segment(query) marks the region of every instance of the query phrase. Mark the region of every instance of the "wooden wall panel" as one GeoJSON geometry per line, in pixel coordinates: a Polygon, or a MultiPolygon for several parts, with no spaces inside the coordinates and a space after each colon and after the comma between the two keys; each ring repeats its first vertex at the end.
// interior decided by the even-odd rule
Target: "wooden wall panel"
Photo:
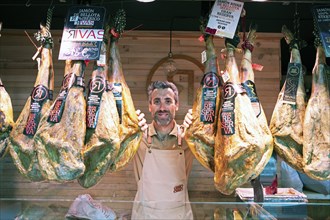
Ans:
{"type": "MultiPolygon", "coordinates": [[[[32,183],[22,177],[17,170],[9,155],[0,160],[0,198],[16,198],[65,199],[72,200],[80,194],[90,193],[93,198],[99,199],[129,201],[133,200],[136,190],[136,183],[134,177],[132,163],[119,172],[106,174],[99,184],[89,189],[84,189],[75,181],[64,183],[45,182],[37,183],[32,183]]],[[[130,88],[135,107],[145,113],[147,120],[151,121],[147,106],[146,83],[150,71],[159,60],[167,56],[169,49],[169,32],[161,32],[131,31],[124,34],[119,43],[120,51],[125,77],[130,88]]],[[[15,119],[17,118],[25,103],[32,89],[37,72],[37,63],[31,59],[36,50],[27,38],[23,30],[3,30],[0,39],[0,76],[7,90],[11,97],[14,109],[15,119]]],[[[260,72],[255,71],[257,91],[264,108],[266,115],[269,121],[276,101],[280,85],[280,42],[281,34],[259,33],[253,55],[253,62],[263,65],[264,69],[260,72]]],[[[213,173],[205,169],[195,160],[193,164],[193,169],[189,181],[190,201],[218,201],[222,199],[227,200],[233,197],[225,196],[216,191],[213,185],[213,173]]],[[[176,120],[181,123],[188,109],[192,107],[192,103],[188,103],[188,87],[195,92],[204,73],[194,64],[185,60],[175,60],[179,69],[192,71],[194,75],[194,83],[188,86],[188,77],[184,75],[175,76],[174,81],[181,87],[180,98],[181,107],[177,114],[176,120]]],[[[204,43],[197,40],[200,32],[173,32],[172,50],[173,54],[187,55],[199,61],[201,53],[204,49],[204,43]]],[[[63,76],[64,62],[57,59],[60,45],[61,31],[53,31],[55,46],[53,50],[53,58],[55,74],[55,98],[59,90],[63,76]]],[[[155,73],[152,79],[166,80],[166,75],[162,66],[155,73]]],[[[216,37],[214,41],[219,57],[224,44],[224,40],[216,37]]],[[[91,72],[91,64],[86,71],[85,82],[88,82],[91,72]]],[[[239,65],[242,54],[236,54],[237,61],[239,65]]],[[[224,67],[224,61],[219,58],[221,69],[224,67]]],[[[32,36],[35,30],[26,31],[32,36]]],[[[130,209],[130,204],[123,208],[130,209]]]]}

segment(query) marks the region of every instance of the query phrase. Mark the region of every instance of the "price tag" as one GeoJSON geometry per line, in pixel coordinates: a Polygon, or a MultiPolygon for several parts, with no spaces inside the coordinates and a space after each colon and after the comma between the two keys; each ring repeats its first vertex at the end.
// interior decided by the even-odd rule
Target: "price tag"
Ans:
{"type": "Polygon", "coordinates": [[[201,63],[205,63],[207,60],[207,55],[205,49],[201,54],[201,63]]]}
{"type": "Polygon", "coordinates": [[[231,0],[217,0],[214,4],[212,10],[207,26],[205,32],[214,35],[221,37],[224,37],[232,39],[234,37],[238,23],[244,3],[242,2],[231,0]]]}
{"type": "Polygon", "coordinates": [[[228,72],[226,70],[221,76],[223,80],[223,83],[225,83],[230,80],[230,76],[228,72]]]}

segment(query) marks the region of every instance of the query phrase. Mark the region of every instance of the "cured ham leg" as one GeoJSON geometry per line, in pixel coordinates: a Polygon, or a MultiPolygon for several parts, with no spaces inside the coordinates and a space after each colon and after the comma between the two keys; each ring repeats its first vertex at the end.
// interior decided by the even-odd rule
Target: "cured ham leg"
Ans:
{"type": "MultiPolygon", "coordinates": [[[[92,74],[92,78],[89,84],[87,102],[87,128],[85,141],[85,145],[82,151],[84,162],[86,168],[84,173],[78,180],[79,184],[86,188],[88,188],[98,183],[98,182],[110,167],[117,155],[120,147],[119,130],[119,118],[113,93],[109,88],[109,83],[107,82],[108,64],[100,65],[97,60],[94,66],[94,70],[92,74]]],[[[106,46],[103,42],[101,53],[101,57],[106,56],[106,46]]]]}
{"type": "Polygon", "coordinates": [[[316,59],[312,74],[312,92],[306,108],[303,131],[304,135],[303,150],[303,159],[305,164],[304,171],[311,178],[319,180],[330,180],[330,93],[329,86],[330,69],[326,62],[324,49],[319,39],[315,41],[318,43],[317,50],[316,59]]]}
{"type": "Polygon", "coordinates": [[[84,173],[85,167],[81,153],[84,143],[86,131],[86,102],[84,96],[84,86],[83,81],[85,66],[84,61],[72,61],[73,65],[71,70],[71,61],[66,61],[65,74],[61,89],[59,94],[50,108],[45,115],[41,119],[39,128],[35,136],[38,161],[43,173],[47,180],[62,181],[68,181],[76,179],[84,173]]]}
{"type": "Polygon", "coordinates": [[[274,141],[274,149],[279,156],[292,167],[298,171],[303,172],[303,122],[305,113],[306,103],[305,99],[306,97],[302,72],[301,69],[301,59],[298,44],[295,40],[290,30],[283,26],[282,29],[286,42],[290,45],[291,53],[290,60],[290,64],[295,73],[299,71],[299,75],[294,78],[298,80],[297,86],[291,86],[293,85],[292,81],[286,81],[280,93],[271,118],[270,125],[270,129],[273,135],[274,141]],[[291,103],[285,102],[284,99],[286,88],[288,86],[287,90],[292,90],[296,89],[296,93],[292,96],[295,97],[295,101],[291,103]]]}
{"type": "Polygon", "coordinates": [[[215,143],[215,171],[214,180],[216,189],[222,193],[228,195],[234,192],[236,188],[257,177],[256,168],[262,158],[262,150],[264,147],[263,132],[256,117],[249,98],[240,85],[239,71],[235,59],[235,49],[239,41],[237,36],[230,42],[226,38],[226,72],[228,72],[230,79],[224,84],[223,93],[224,100],[220,110],[220,115],[217,132],[215,143]]]}
{"type": "Polygon", "coordinates": [[[52,102],[51,94],[54,86],[54,74],[52,56],[52,49],[51,36],[48,29],[42,25],[40,33],[42,37],[47,38],[47,42],[41,46],[41,64],[39,68],[37,77],[35,82],[34,87],[21,112],[11,133],[10,132],[9,145],[10,153],[15,165],[21,174],[32,181],[40,181],[44,180],[40,168],[37,157],[34,137],[37,131],[38,125],[40,125],[40,119],[46,112],[49,109],[52,102]]]}
{"type": "Polygon", "coordinates": [[[217,58],[213,40],[213,35],[204,34],[204,39],[206,46],[206,53],[207,59],[204,65],[205,66],[204,75],[202,81],[202,85],[198,88],[192,111],[192,117],[193,115],[192,123],[186,131],[185,139],[189,147],[198,161],[206,168],[214,172],[214,145],[217,125],[217,121],[220,104],[220,97],[219,80],[218,76],[219,74],[217,58]]]}
{"type": "Polygon", "coordinates": [[[126,22],[125,13],[123,10],[119,10],[116,15],[114,19],[113,23],[110,28],[112,34],[110,38],[110,46],[109,50],[110,54],[109,67],[109,82],[114,84],[114,95],[116,99],[117,110],[118,110],[120,121],[119,131],[120,141],[120,149],[118,154],[114,162],[111,166],[111,171],[117,171],[124,167],[134,156],[139,146],[140,142],[142,138],[142,132],[138,124],[138,119],[134,105],[129,88],[125,80],[122,68],[118,46],[118,41],[120,36],[123,31],[126,22]]]}
{"type": "Polygon", "coordinates": [[[242,47],[244,51],[243,53],[243,57],[241,62],[240,77],[242,84],[250,100],[256,116],[260,126],[263,132],[262,137],[265,143],[264,148],[260,149],[260,154],[262,154],[262,157],[260,161],[255,170],[257,177],[261,173],[267,164],[272,154],[273,150],[273,139],[272,135],[268,126],[268,122],[262,106],[257,95],[257,91],[256,90],[254,72],[252,64],[252,53],[254,44],[256,37],[256,25],[251,25],[250,30],[248,34],[245,42],[243,42],[242,47]]]}
{"type": "Polygon", "coordinates": [[[13,113],[13,109],[11,99],[2,82],[0,78],[0,158],[4,156],[7,153],[8,149],[7,144],[8,146],[8,140],[9,134],[11,131],[14,125],[13,113]]]}

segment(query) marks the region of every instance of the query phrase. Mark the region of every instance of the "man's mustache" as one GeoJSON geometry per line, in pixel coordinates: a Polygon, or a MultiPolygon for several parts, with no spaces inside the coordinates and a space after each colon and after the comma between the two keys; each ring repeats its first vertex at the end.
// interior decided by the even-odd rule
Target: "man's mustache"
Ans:
{"type": "Polygon", "coordinates": [[[162,113],[170,113],[170,111],[166,110],[160,110],[155,112],[157,113],[155,114],[162,113]]]}

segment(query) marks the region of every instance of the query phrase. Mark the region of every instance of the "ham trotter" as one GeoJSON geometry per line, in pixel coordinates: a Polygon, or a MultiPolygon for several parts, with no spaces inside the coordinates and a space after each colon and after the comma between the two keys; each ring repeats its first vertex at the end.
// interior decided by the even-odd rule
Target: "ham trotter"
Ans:
{"type": "Polygon", "coordinates": [[[319,37],[316,37],[317,52],[316,59],[312,74],[312,87],[311,96],[308,102],[306,109],[304,121],[303,131],[304,137],[303,148],[304,172],[311,178],[319,180],[330,180],[330,93],[330,69],[326,63],[325,52],[319,37]]]}
{"type": "Polygon", "coordinates": [[[126,22],[125,14],[124,10],[120,9],[114,18],[112,23],[109,28],[111,33],[110,40],[110,47],[108,51],[110,52],[109,61],[109,82],[114,84],[114,90],[113,90],[116,101],[116,104],[119,116],[120,124],[119,129],[120,145],[120,149],[118,154],[114,162],[110,168],[112,172],[117,171],[124,167],[134,156],[139,146],[140,142],[142,138],[142,132],[138,124],[138,119],[128,85],[126,83],[123,72],[118,46],[118,41],[124,29],[126,22]]]}
{"type": "Polygon", "coordinates": [[[35,136],[38,160],[43,173],[47,180],[61,181],[69,181],[77,178],[84,173],[85,168],[81,152],[84,145],[86,130],[86,102],[84,95],[84,75],[85,65],[84,61],[66,61],[65,73],[61,89],[59,93],[51,107],[41,119],[39,128],[35,136]],[[73,62],[72,68],[70,67],[73,62]]]}
{"type": "Polygon", "coordinates": [[[51,35],[48,28],[41,25],[41,30],[36,35],[38,41],[38,38],[42,45],[39,49],[41,53],[41,65],[40,65],[34,87],[22,110],[10,135],[10,143],[9,145],[10,153],[15,164],[21,174],[32,181],[40,181],[44,180],[40,168],[37,157],[34,137],[37,131],[38,126],[42,117],[48,110],[52,102],[52,92],[54,85],[54,74],[52,56],[52,48],[53,44],[51,35]]]}
{"type": "Polygon", "coordinates": [[[306,105],[306,97],[303,78],[301,60],[298,43],[291,32],[286,26],[282,26],[282,32],[286,41],[290,46],[291,54],[287,77],[285,83],[280,92],[270,122],[270,129],[273,135],[274,141],[274,149],[278,155],[292,167],[298,171],[303,172],[303,123],[306,105]]]}
{"type": "Polygon", "coordinates": [[[262,106],[257,95],[257,91],[256,90],[254,72],[252,64],[252,52],[254,47],[254,43],[256,38],[256,34],[257,26],[251,24],[249,32],[247,36],[247,39],[243,42],[242,47],[244,51],[243,56],[241,63],[240,74],[240,78],[243,86],[247,93],[248,97],[249,97],[256,116],[258,120],[260,127],[262,128],[263,134],[262,136],[265,143],[264,148],[260,149],[261,151],[262,157],[259,163],[255,169],[257,176],[261,173],[267,164],[272,154],[273,150],[273,138],[270,130],[268,126],[268,122],[262,106]]]}
{"type": "Polygon", "coordinates": [[[217,120],[220,104],[219,73],[219,65],[218,65],[216,53],[213,41],[213,35],[204,34],[203,36],[206,47],[206,60],[204,64],[204,76],[201,83],[202,84],[198,89],[193,106],[192,113],[193,116],[192,123],[187,129],[185,135],[185,139],[189,147],[198,161],[206,168],[214,172],[214,146],[217,124],[217,120]]]}
{"type": "Polygon", "coordinates": [[[235,58],[235,50],[239,40],[237,35],[232,39],[225,39],[226,51],[226,67],[225,71],[229,74],[229,80],[225,82],[223,89],[223,101],[220,110],[219,120],[215,142],[215,170],[214,181],[216,189],[222,193],[228,195],[232,193],[238,187],[257,177],[257,173],[256,168],[262,158],[264,146],[263,132],[256,117],[249,98],[242,87],[239,76],[239,72],[235,58]]]}
{"type": "Polygon", "coordinates": [[[84,162],[86,168],[84,174],[77,179],[80,185],[86,188],[93,186],[99,182],[114,161],[118,153],[120,145],[119,132],[119,117],[117,112],[115,99],[107,79],[108,66],[106,60],[106,44],[103,42],[100,56],[102,57],[104,61],[96,61],[94,67],[91,80],[88,87],[87,106],[87,113],[86,117],[87,127],[85,142],[85,145],[82,151],[84,162]]]}
{"type": "Polygon", "coordinates": [[[0,158],[4,157],[6,154],[8,150],[8,140],[9,134],[11,131],[14,125],[13,113],[13,109],[11,99],[2,82],[0,78],[0,158]]]}

